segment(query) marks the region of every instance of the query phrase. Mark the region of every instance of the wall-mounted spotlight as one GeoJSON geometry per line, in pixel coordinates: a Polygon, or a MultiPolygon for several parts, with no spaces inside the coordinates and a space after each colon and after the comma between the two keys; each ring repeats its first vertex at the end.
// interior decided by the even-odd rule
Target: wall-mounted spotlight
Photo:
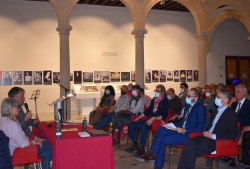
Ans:
{"type": "Polygon", "coordinates": [[[165,4],[165,0],[161,0],[160,4],[162,5],[165,4]]]}

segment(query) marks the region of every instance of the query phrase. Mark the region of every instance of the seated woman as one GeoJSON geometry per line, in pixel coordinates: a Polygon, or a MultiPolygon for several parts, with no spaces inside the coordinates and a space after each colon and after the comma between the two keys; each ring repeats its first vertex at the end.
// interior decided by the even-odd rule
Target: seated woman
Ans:
{"type": "Polygon", "coordinates": [[[115,118],[112,127],[114,132],[113,135],[113,144],[119,144],[120,142],[120,135],[119,131],[121,130],[122,126],[129,123],[130,121],[131,116],[134,114],[139,114],[143,113],[144,108],[144,104],[142,99],[140,95],[140,91],[141,87],[138,85],[134,85],[132,88],[132,94],[128,109],[125,107],[121,107],[117,113],[115,114],[115,118]]]}
{"type": "Polygon", "coordinates": [[[128,132],[130,137],[133,142],[132,146],[126,149],[126,151],[132,153],[130,152],[137,151],[134,156],[138,157],[146,153],[144,148],[146,144],[147,138],[148,130],[152,129],[152,124],[154,120],[164,120],[168,117],[169,104],[168,100],[166,96],[166,90],[164,86],[162,85],[157,85],[156,88],[155,92],[155,96],[152,100],[150,105],[146,111],[136,119],[135,120],[135,121],[128,124],[128,132]],[[140,130],[141,133],[140,148],[137,142],[137,137],[136,130],[140,130]],[[148,116],[147,120],[138,120],[144,116],[148,116]]]}
{"type": "Polygon", "coordinates": [[[8,138],[9,136],[9,147],[11,156],[13,155],[14,149],[19,147],[23,148],[28,146],[31,145],[37,145],[38,149],[38,157],[43,159],[42,162],[42,168],[45,169],[50,169],[50,162],[52,158],[52,150],[51,146],[48,142],[47,140],[41,141],[42,140],[37,140],[29,141],[22,129],[17,119],[20,110],[19,106],[19,102],[14,99],[11,98],[7,98],[2,101],[1,108],[2,119],[1,117],[0,119],[0,131],[1,129],[8,138]]]}
{"type": "Polygon", "coordinates": [[[203,130],[205,130],[209,122],[210,118],[210,113],[216,110],[217,110],[217,106],[215,104],[216,93],[214,89],[212,87],[208,87],[207,89],[206,87],[206,99],[204,101],[204,105],[206,108],[207,114],[203,130]]]}
{"type": "Polygon", "coordinates": [[[90,113],[89,118],[89,124],[93,126],[94,126],[98,123],[100,122],[103,112],[104,113],[106,113],[102,111],[106,108],[109,108],[114,105],[113,104],[115,96],[115,92],[113,86],[109,85],[105,87],[105,91],[103,96],[100,102],[98,107],[90,113]]]}

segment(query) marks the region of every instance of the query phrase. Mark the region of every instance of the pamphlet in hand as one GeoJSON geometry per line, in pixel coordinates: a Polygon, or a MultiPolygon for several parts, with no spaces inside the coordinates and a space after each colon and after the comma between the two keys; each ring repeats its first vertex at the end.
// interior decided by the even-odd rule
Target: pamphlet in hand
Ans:
{"type": "Polygon", "coordinates": [[[169,123],[167,124],[162,121],[161,122],[163,123],[162,126],[170,130],[175,130],[176,128],[176,127],[173,123],[169,123]]]}

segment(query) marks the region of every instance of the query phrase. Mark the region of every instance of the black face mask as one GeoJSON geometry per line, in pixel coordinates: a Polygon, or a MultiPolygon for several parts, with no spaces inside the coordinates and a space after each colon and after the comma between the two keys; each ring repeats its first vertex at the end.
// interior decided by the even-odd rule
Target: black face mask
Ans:
{"type": "Polygon", "coordinates": [[[126,92],[122,91],[121,90],[121,95],[123,95],[128,94],[126,92]]]}

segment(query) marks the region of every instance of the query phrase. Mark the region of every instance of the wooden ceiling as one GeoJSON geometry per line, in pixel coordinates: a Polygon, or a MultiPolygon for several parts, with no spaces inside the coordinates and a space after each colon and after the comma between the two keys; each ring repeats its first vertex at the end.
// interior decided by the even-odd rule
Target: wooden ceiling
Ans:
{"type": "MultiPolygon", "coordinates": [[[[189,12],[189,11],[186,7],[179,3],[174,1],[168,0],[166,0],[165,3],[166,4],[161,5],[160,2],[156,4],[153,8],[153,9],[158,10],[178,11],[181,12],[189,12]]],[[[119,0],[79,0],[78,3],[79,4],[97,5],[106,6],[123,7],[125,7],[123,3],[119,0]]],[[[42,1],[47,2],[50,0],[26,0],[29,1],[42,1]]]]}

